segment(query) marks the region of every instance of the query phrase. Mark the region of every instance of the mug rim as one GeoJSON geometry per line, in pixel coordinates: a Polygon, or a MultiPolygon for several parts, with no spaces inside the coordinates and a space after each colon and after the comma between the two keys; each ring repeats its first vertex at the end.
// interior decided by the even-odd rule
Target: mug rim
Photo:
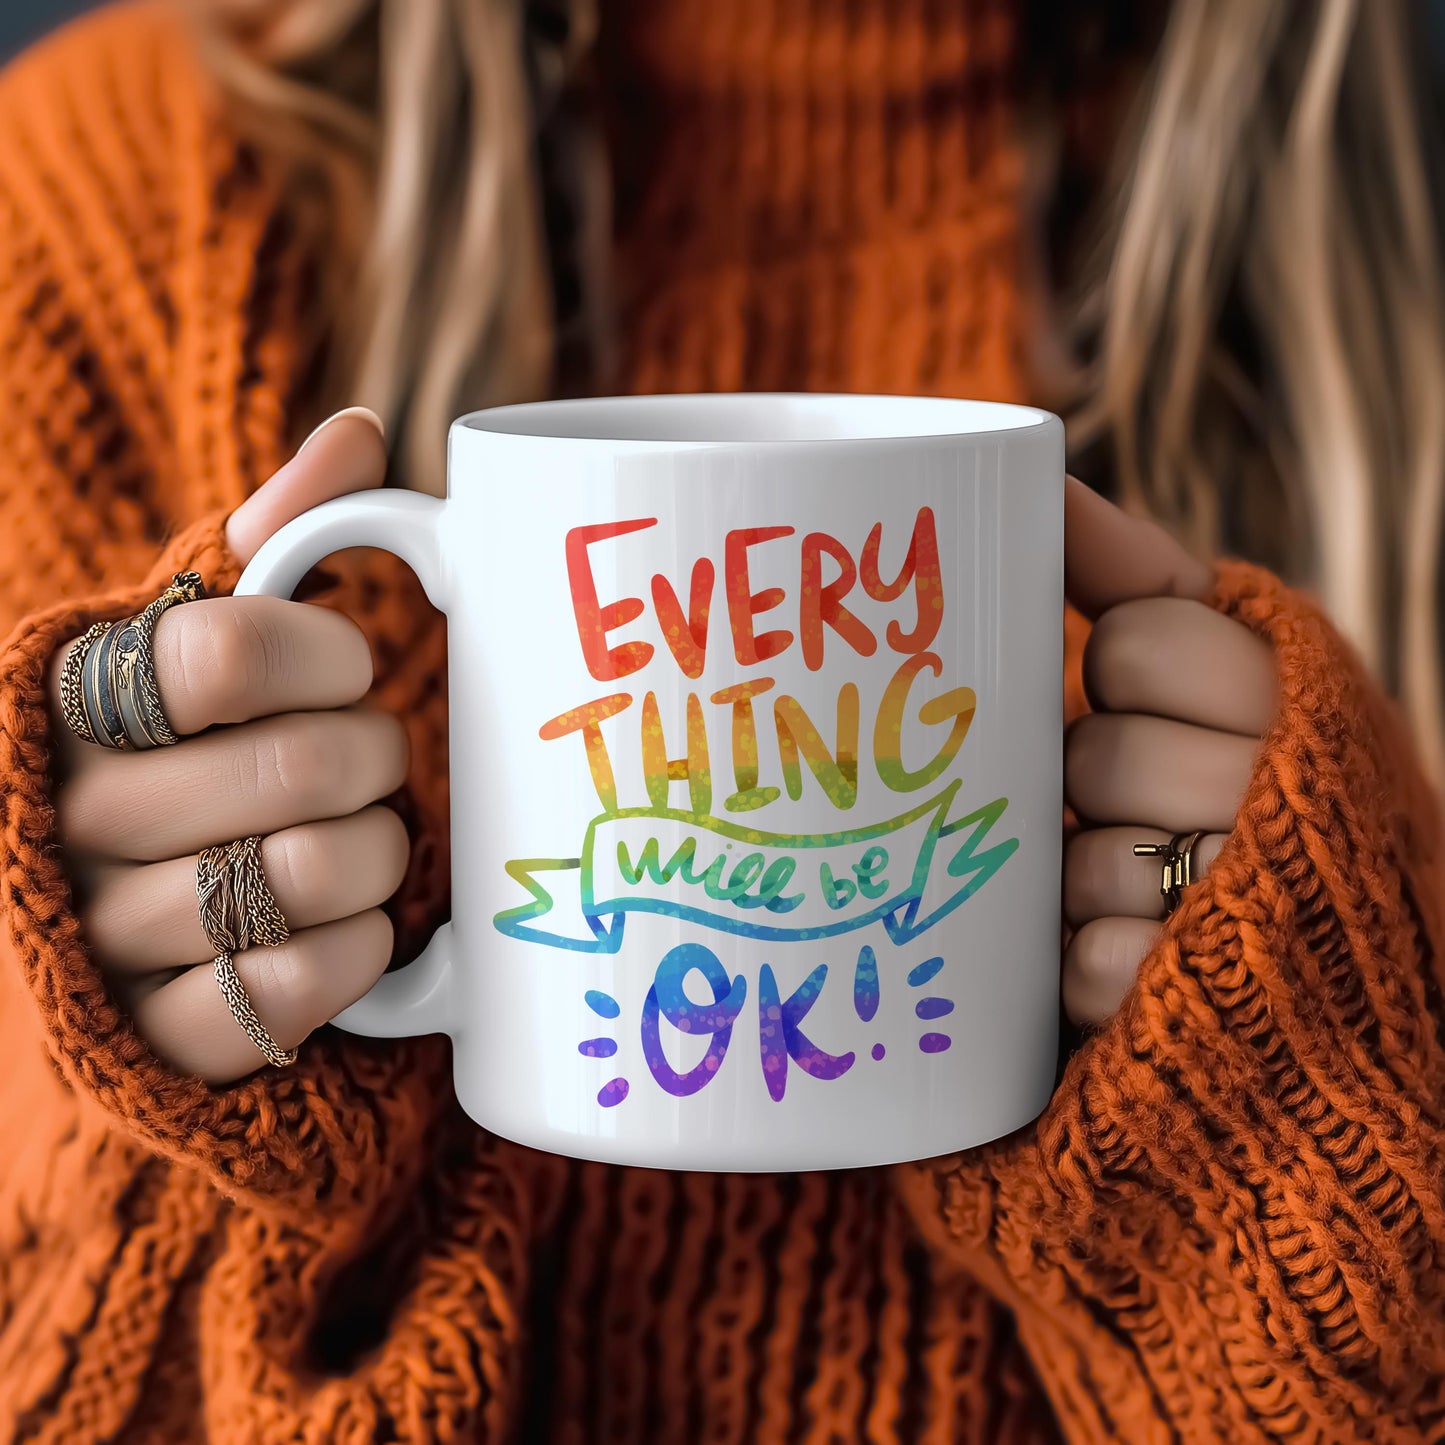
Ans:
{"type": "Polygon", "coordinates": [[[752,448],[995,440],[1028,436],[1060,419],[1040,407],[989,400],[901,393],[793,392],[720,392],[712,393],[666,393],[555,399],[501,405],[478,410],[456,418],[452,430],[560,444],[618,445],[630,448],[669,450],[716,447],[752,448]],[[849,412],[871,418],[889,414],[914,421],[824,429],[823,422],[849,412]],[[738,427],[748,414],[773,419],[762,426],[738,427]],[[642,420],[622,425],[614,419],[627,414],[642,420]],[[712,425],[697,424],[704,415],[718,418],[712,425]]]}

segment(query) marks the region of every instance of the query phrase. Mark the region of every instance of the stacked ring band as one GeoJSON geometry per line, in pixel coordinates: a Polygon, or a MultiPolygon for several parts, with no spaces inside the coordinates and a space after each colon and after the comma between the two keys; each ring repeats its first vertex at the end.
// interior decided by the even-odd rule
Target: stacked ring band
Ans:
{"type": "Polygon", "coordinates": [[[196,882],[200,919],[212,947],[219,952],[237,952],[253,945],[274,946],[287,942],[291,931],[266,881],[260,859],[261,837],[253,836],[202,850],[197,859],[196,882]]]}
{"type": "Polygon", "coordinates": [[[97,741],[82,700],[81,677],[85,662],[95,640],[114,624],[107,622],[96,622],[69,649],[63,663],[60,682],[62,712],[69,727],[81,741],[94,745],[97,741]]]}
{"type": "Polygon", "coordinates": [[[1160,893],[1164,900],[1166,914],[1172,913],[1179,905],[1184,888],[1194,881],[1194,852],[1205,835],[1201,830],[1176,834],[1165,844],[1143,843],[1133,845],[1133,855],[1143,857],[1158,857],[1161,861],[1160,893]]]}
{"type": "Polygon", "coordinates": [[[197,858],[196,883],[201,924],[216,954],[212,968],[223,998],[236,1021],[271,1066],[281,1068],[295,1062],[299,1051],[282,1049],[258,1018],[234,964],[233,954],[253,945],[276,946],[290,939],[290,928],[266,881],[260,859],[261,837],[253,836],[203,850],[197,858]]]}
{"type": "Polygon", "coordinates": [[[251,1041],[272,1067],[281,1068],[296,1062],[299,1050],[283,1050],[258,1018],[245,988],[237,973],[232,955],[223,951],[214,958],[213,969],[220,990],[233,1016],[251,1041]]]}
{"type": "Polygon", "coordinates": [[[80,740],[118,750],[141,750],[174,744],[179,740],[160,703],[153,651],[154,630],[159,619],[170,607],[202,598],[206,592],[198,573],[176,573],[165,591],[138,614],[123,622],[95,623],[69,650],[61,671],[61,706],[67,725],[80,740]]]}

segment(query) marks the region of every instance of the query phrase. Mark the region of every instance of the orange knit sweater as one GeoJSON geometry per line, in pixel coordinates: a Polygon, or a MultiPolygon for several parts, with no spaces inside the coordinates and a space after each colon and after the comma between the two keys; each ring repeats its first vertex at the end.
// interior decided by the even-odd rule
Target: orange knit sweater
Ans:
{"type": "MultiPolygon", "coordinates": [[[[167,1072],[138,1041],[91,964],[55,842],[44,670],[57,644],[96,617],[125,614],[182,565],[230,585],[221,518],[280,461],[296,370],[293,321],[304,274],[267,186],[224,126],[180,29],[151,6],[92,19],[14,67],[0,83],[0,626],[0,1251],[0,1438],[41,1442],[726,1442],[1185,1441],[1415,1441],[1445,1431],[1445,1025],[1438,960],[1445,933],[1436,814],[1392,714],[1312,607],[1253,569],[1224,568],[1215,601],[1275,645],[1284,692],[1232,839],[1207,880],[1190,890],[1117,1017],[1076,1051],[1036,1125],[968,1155],[887,1170],[786,1177],[680,1175],[573,1164],[489,1138],[455,1107],[443,1041],[370,1044],[323,1029],[294,1066],[218,1091],[167,1072]]],[[[623,176],[622,274],[646,279],[625,304],[628,379],[636,388],[777,385],[1017,393],[1016,166],[1005,136],[1006,2],[631,0],[614,8],[614,83],[645,122],[647,165],[623,176]]],[[[442,634],[399,569],[361,558],[346,566],[339,598],[374,638],[381,703],[406,718],[418,763],[406,803],[416,849],[395,917],[413,944],[447,907],[442,634]]]]}

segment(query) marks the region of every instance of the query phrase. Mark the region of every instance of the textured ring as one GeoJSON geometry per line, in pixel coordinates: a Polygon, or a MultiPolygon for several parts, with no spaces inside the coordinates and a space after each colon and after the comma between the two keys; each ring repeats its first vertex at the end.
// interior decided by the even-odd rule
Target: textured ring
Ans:
{"type": "Polygon", "coordinates": [[[1161,861],[1160,893],[1164,900],[1166,914],[1170,914],[1178,907],[1184,888],[1194,881],[1194,852],[1205,833],[1201,830],[1174,834],[1167,844],[1141,843],[1133,845],[1133,855],[1143,857],[1158,857],[1161,861]]]}
{"type": "Polygon", "coordinates": [[[277,946],[291,937],[291,929],[267,883],[260,859],[261,837],[254,835],[227,844],[208,847],[197,856],[196,887],[200,920],[210,944],[219,953],[235,953],[254,945],[277,946]]]}
{"type": "Polygon", "coordinates": [[[153,654],[154,630],[161,616],[173,606],[199,600],[206,595],[202,578],[194,570],[174,574],[170,585],[140,613],[135,622],[138,652],[143,664],[139,672],[140,701],[146,712],[150,730],[161,746],[173,745],[179,740],[165,715],[160,700],[153,654]]]}
{"type": "Polygon", "coordinates": [[[80,703],[92,736],[87,739],[114,750],[142,750],[174,744],[180,740],[166,717],[160,701],[153,647],[156,622],[170,607],[199,599],[206,594],[202,580],[196,572],[175,573],[169,586],[143,610],[123,622],[98,624],[90,645],[81,650],[75,664],[80,703]]]}
{"type": "Polygon", "coordinates": [[[110,661],[116,630],[115,622],[106,622],[100,626],[92,644],[85,653],[80,670],[81,700],[95,741],[101,746],[117,750],[124,749],[128,746],[113,695],[110,668],[110,661]]]}
{"type": "Polygon", "coordinates": [[[112,624],[103,621],[94,623],[71,645],[63,661],[60,680],[60,699],[63,718],[71,732],[81,741],[93,745],[98,742],[83,700],[81,678],[86,659],[94,643],[112,624]]]}
{"type": "Polygon", "coordinates": [[[163,745],[161,729],[169,733],[169,728],[158,708],[153,710],[146,705],[142,682],[149,672],[141,647],[137,616],[117,627],[110,653],[109,679],[113,701],[128,746],[135,750],[145,750],[163,745]]]}
{"type": "Polygon", "coordinates": [[[283,1068],[295,1062],[300,1052],[296,1049],[282,1049],[257,1016],[249,996],[236,970],[231,952],[223,951],[213,959],[213,971],[224,1000],[239,1026],[272,1067],[283,1068]]]}

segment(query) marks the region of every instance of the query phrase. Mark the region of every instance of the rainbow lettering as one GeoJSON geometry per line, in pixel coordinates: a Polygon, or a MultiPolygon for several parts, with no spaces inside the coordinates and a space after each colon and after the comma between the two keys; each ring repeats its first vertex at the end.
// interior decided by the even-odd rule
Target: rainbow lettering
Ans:
{"type": "MultiPolygon", "coordinates": [[[[736,662],[755,675],[705,695],[731,721],[725,757],[731,786],[718,775],[717,740],[709,737],[703,695],[689,690],[681,719],[664,719],[655,690],[637,697],[617,686],[667,654],[689,683],[700,679],[718,637],[712,618],[718,568],[708,557],[698,558],[682,591],[658,574],[646,588],[667,653],[647,641],[610,638],[646,611],[642,596],[602,601],[592,567],[592,549],[657,526],[657,517],[640,517],[575,527],[566,535],[565,560],[582,661],[603,691],[538,725],[538,737],[548,743],[579,737],[599,809],[569,856],[513,859],[506,870],[529,898],[496,914],[497,930],[514,939],[572,952],[614,956],[623,946],[628,914],[660,914],[699,929],[700,939],[673,947],[658,964],[639,1016],[641,1050],[655,1084],[679,1099],[700,1092],[722,1069],[739,1022],[755,1012],[759,1059],[770,1098],[783,1103],[793,1067],[815,1080],[837,1080],[856,1065],[857,1050],[832,1052],[808,1036],[803,1025],[831,974],[822,962],[786,993],[771,963],[761,962],[755,980],[729,975],[706,936],[732,935],[775,945],[866,935],[849,967],[857,1019],[868,1025],[878,1012],[881,990],[878,948],[906,948],[975,895],[1017,852],[1019,839],[1001,834],[1007,797],[960,809],[961,778],[945,779],[966,741],[978,706],[972,687],[944,685],[944,661],[934,649],[945,617],[945,599],[935,517],[921,507],[898,570],[883,576],[884,522],[874,524],[856,558],[844,543],[822,531],[799,538],[797,611],[784,614],[785,588],[752,586],[752,555],[796,536],[790,525],[765,525],[728,531],[721,545],[726,636],[736,662]],[[814,716],[777,681],[792,651],[811,674],[837,661],[840,649],[863,659],[891,651],[899,660],[865,729],[857,683],[843,680],[828,716],[814,716]],[[603,724],[635,716],[646,802],[623,807],[603,724]],[[806,835],[768,829],[760,816],[783,797],[797,803],[814,786],[840,816],[837,829],[806,835]],[[862,758],[900,805],[887,816],[840,825],[858,803],[862,758]],[[662,1047],[664,1026],[707,1041],[694,1067],[675,1070],[662,1047]],[[847,603],[856,588],[874,603],[910,602],[877,632],[847,603]],[[914,722],[944,731],[928,756],[906,757],[905,735],[914,722]],[[669,806],[673,783],[686,783],[687,809],[669,806]]],[[[922,1053],[942,1054],[953,1040],[939,1030],[954,1002],[929,994],[913,1010],[929,1028],[916,1039],[922,1053]]],[[[630,1082],[617,1076],[601,1083],[598,1106],[613,1109],[627,1100],[630,1082]]],[[[937,955],[910,968],[907,986],[921,989],[946,963],[937,955]]],[[[606,1061],[618,1051],[606,1035],[580,1041],[582,1057],[606,1061]]],[[[611,994],[590,990],[586,1002],[597,1016],[617,1019],[621,1007],[611,994]]],[[[882,1063],[888,1049],[875,1041],[869,1057],[882,1063]]],[[[626,727],[612,724],[613,748],[626,727]]]]}

